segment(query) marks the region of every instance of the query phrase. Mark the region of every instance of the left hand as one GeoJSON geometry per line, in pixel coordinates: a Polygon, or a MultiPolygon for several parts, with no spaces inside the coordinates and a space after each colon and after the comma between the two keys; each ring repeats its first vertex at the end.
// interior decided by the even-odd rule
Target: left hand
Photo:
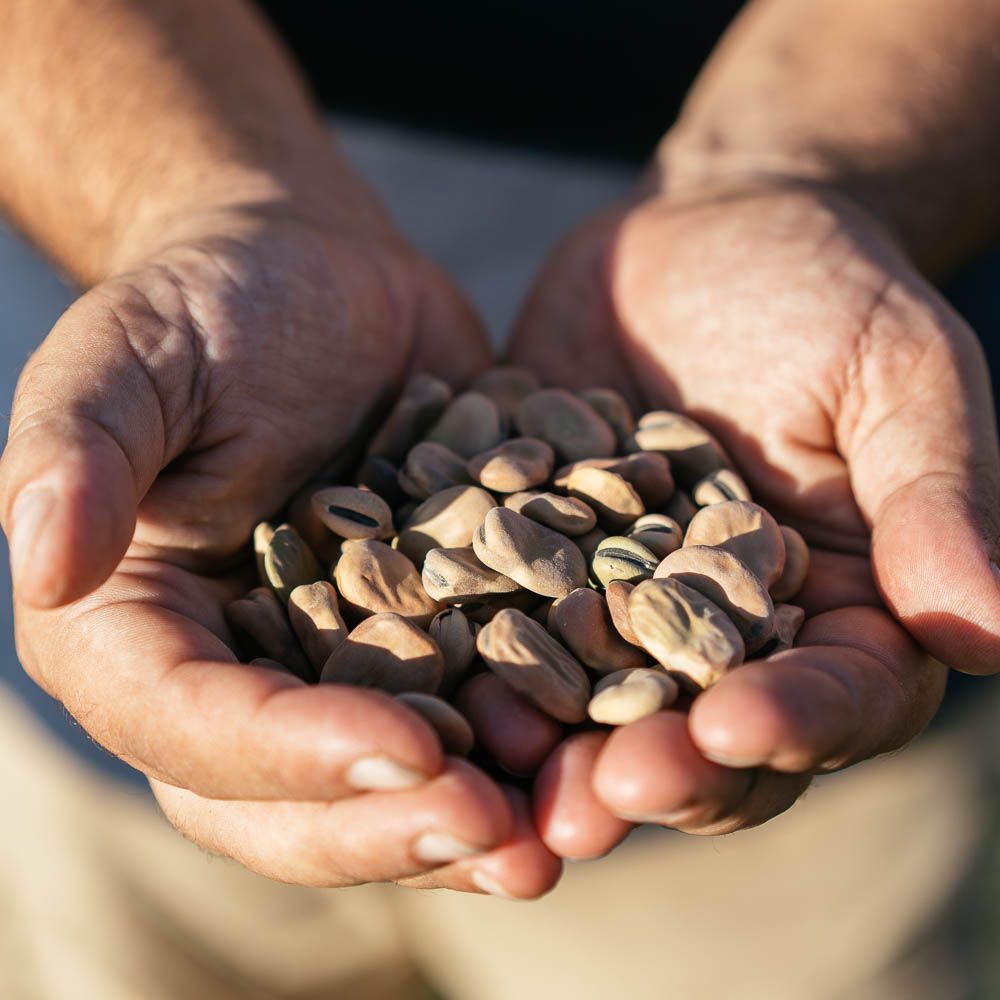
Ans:
{"type": "Polygon", "coordinates": [[[811,573],[797,602],[808,616],[795,648],[736,669],[697,699],[689,714],[667,710],[610,733],[576,736],[554,752],[536,785],[536,819],[548,847],[567,857],[591,857],[608,851],[635,822],[656,822],[693,833],[724,833],[763,822],[791,806],[812,777],[900,747],[922,731],[940,704],[947,665],[976,674],[1000,669],[1000,589],[990,565],[998,553],[998,463],[995,424],[983,357],[973,333],[911,266],[883,226],[850,200],[829,190],[776,186],[727,190],[681,200],[660,193],[601,215],[570,237],[545,265],[514,329],[512,360],[537,370],[545,381],[570,387],[612,384],[644,409],[659,407],[687,411],[720,437],[760,504],[804,535],[813,552],[811,573]]]}

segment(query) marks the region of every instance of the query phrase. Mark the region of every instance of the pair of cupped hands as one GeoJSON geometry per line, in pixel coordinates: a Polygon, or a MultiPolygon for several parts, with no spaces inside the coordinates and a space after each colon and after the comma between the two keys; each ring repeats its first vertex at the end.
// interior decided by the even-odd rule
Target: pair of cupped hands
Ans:
{"type": "Polygon", "coordinates": [[[689,714],[667,710],[615,731],[577,734],[552,751],[529,796],[444,753],[427,723],[378,690],[305,684],[287,673],[237,663],[221,608],[245,590],[249,535],[319,469],[349,448],[410,372],[425,369],[460,387],[493,361],[480,321],[453,283],[400,237],[379,209],[318,214],[293,199],[211,207],[170,220],[71,307],[30,360],[20,380],[0,472],[0,510],[11,545],[18,649],[26,670],[106,748],[146,774],[169,822],[195,841],[271,878],[324,887],[385,880],[532,899],[556,884],[563,859],[606,854],[640,821],[711,835],[760,824],[789,807],[815,776],[900,747],[925,728],[940,703],[948,667],[979,674],[1000,668],[997,443],[985,365],[976,337],[908,261],[885,226],[841,193],[814,185],[730,185],[681,197],[653,186],[583,224],[556,249],[535,280],[512,332],[508,356],[554,386],[612,385],[642,410],[660,407],[687,411],[718,435],[761,504],[805,535],[813,550],[812,571],[799,599],[809,615],[795,648],[737,669],[697,699],[689,714]]]}

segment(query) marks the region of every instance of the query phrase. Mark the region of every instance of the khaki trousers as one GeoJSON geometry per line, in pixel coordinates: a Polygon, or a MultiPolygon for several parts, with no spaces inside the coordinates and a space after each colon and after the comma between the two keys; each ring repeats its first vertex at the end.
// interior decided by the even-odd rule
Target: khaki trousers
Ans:
{"type": "Polygon", "coordinates": [[[416,1000],[433,996],[425,981],[451,1000],[680,998],[691,1000],[957,1000],[1000,996],[987,964],[997,929],[990,891],[997,883],[988,848],[995,850],[997,698],[981,704],[959,724],[924,738],[904,752],[822,780],[790,812],[755,831],[707,840],[643,827],[605,860],[568,865],[561,885],[540,902],[518,903],[456,893],[406,890],[380,885],[341,890],[314,890],[271,883],[184,840],[163,821],[150,798],[93,773],[53,743],[10,695],[0,696],[0,780],[6,792],[0,838],[0,997],[9,1000],[260,1000],[330,998],[416,1000]]]}

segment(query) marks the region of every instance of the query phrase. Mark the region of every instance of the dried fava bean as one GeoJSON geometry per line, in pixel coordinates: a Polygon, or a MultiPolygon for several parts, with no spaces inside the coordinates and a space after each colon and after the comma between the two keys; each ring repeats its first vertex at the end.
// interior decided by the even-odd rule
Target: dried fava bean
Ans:
{"type": "Polygon", "coordinates": [[[668,411],[651,411],[640,418],[635,432],[625,446],[628,451],[644,450],[660,452],[667,456],[675,476],[685,484],[692,484],[717,470],[731,465],[721,445],[708,430],[688,417],[681,414],[668,411]]]}
{"type": "Polygon", "coordinates": [[[608,537],[608,533],[600,528],[596,528],[583,535],[575,536],[572,539],[579,549],[584,557],[586,563],[589,565],[597,548],[601,541],[608,537]]]}
{"type": "Polygon", "coordinates": [[[629,613],[631,624],[643,647],[688,690],[707,688],[744,659],[744,644],[736,628],[723,611],[697,591],[674,579],[649,579],[637,586],[629,598],[629,613]]]}
{"type": "Polygon", "coordinates": [[[615,433],[617,443],[619,447],[635,431],[635,422],[630,408],[624,397],[616,390],[605,387],[596,387],[580,391],[579,396],[605,420],[615,433]]]}
{"type": "Polygon", "coordinates": [[[734,470],[726,468],[717,470],[700,480],[694,487],[692,492],[694,501],[701,506],[734,500],[751,501],[752,497],[748,488],[740,476],[734,470]]]}
{"type": "Polygon", "coordinates": [[[336,591],[331,583],[325,580],[297,587],[289,594],[288,613],[291,625],[317,676],[330,655],[346,638],[348,630],[340,614],[336,591]]]}
{"type": "Polygon", "coordinates": [[[461,610],[454,608],[449,608],[437,614],[430,624],[428,631],[441,650],[444,661],[444,674],[439,689],[439,695],[448,696],[469,668],[476,656],[475,641],[480,627],[468,620],[461,610]]]}
{"type": "Polygon", "coordinates": [[[659,557],[649,549],[633,538],[622,536],[609,536],[598,545],[591,563],[592,577],[605,587],[613,581],[618,580],[635,583],[652,577],[660,561],[659,557]]]}
{"type": "Polygon", "coordinates": [[[500,415],[495,403],[487,396],[477,392],[465,392],[454,399],[444,411],[438,420],[425,434],[425,440],[443,445],[464,458],[468,459],[497,446],[502,438],[500,415]]]}
{"type": "Polygon", "coordinates": [[[320,677],[320,683],[336,683],[379,688],[393,694],[410,691],[435,693],[443,676],[444,664],[441,652],[430,636],[405,618],[393,613],[379,613],[365,619],[357,625],[326,661],[320,677]]]}
{"type": "Polygon", "coordinates": [[[525,491],[512,494],[505,498],[503,506],[532,519],[565,535],[573,538],[591,531],[596,526],[597,518],[592,508],[583,501],[553,493],[533,491],[525,491]]]}
{"type": "Polygon", "coordinates": [[[681,547],[683,539],[683,531],[675,520],[666,515],[653,513],[639,518],[626,530],[626,536],[634,539],[644,545],[661,559],[681,547]]]}
{"type": "Polygon", "coordinates": [[[685,546],[665,558],[656,569],[654,578],[673,578],[699,592],[724,611],[739,631],[749,656],[769,640],[774,628],[774,607],[765,587],[758,577],[737,557],[724,549],[705,546],[685,546]]]}
{"type": "Polygon", "coordinates": [[[465,757],[472,749],[475,741],[472,728],[467,720],[451,705],[438,696],[419,692],[404,692],[396,696],[398,700],[425,718],[436,732],[446,753],[465,757]]]}
{"type": "Polygon", "coordinates": [[[521,590],[511,593],[484,596],[476,601],[456,605],[470,621],[478,625],[486,625],[500,610],[513,609],[528,615],[532,614],[544,600],[539,595],[527,590],[521,590]]]}
{"type": "Polygon", "coordinates": [[[537,376],[527,369],[516,366],[496,366],[481,374],[470,386],[470,390],[479,392],[491,398],[496,405],[505,424],[510,423],[521,400],[540,389],[541,385],[537,376]]]}
{"type": "Polygon", "coordinates": [[[473,538],[474,553],[484,564],[512,579],[531,592],[547,597],[560,597],[586,583],[587,567],[579,549],[565,536],[513,511],[503,508],[494,508],[487,513],[483,524],[473,538]]]}
{"type": "Polygon", "coordinates": [[[596,468],[578,468],[566,480],[566,490],[569,495],[583,501],[593,508],[602,524],[614,530],[622,530],[645,513],[645,508],[635,489],[619,474],[596,468]]]}
{"type": "Polygon", "coordinates": [[[642,647],[641,641],[632,627],[628,607],[629,598],[635,589],[635,585],[622,580],[616,580],[608,584],[605,591],[605,598],[613,625],[621,637],[627,642],[638,647],[642,647]]]}
{"type": "Polygon", "coordinates": [[[517,610],[507,609],[498,613],[489,624],[482,629],[477,639],[477,647],[486,664],[516,692],[543,711],[562,722],[577,723],[586,718],[586,708],[590,694],[590,685],[583,667],[540,625],[517,610]]]}
{"type": "Polygon", "coordinates": [[[356,476],[356,485],[374,493],[384,500],[392,510],[397,509],[409,500],[398,484],[398,467],[387,459],[372,455],[364,461],[356,476]]]}
{"type": "Polygon", "coordinates": [[[416,508],[406,521],[395,546],[418,567],[422,567],[426,555],[433,547],[451,548],[471,545],[474,535],[490,510],[497,505],[493,497],[479,486],[453,486],[434,494],[416,508]]]}
{"type": "Polygon", "coordinates": [[[312,503],[317,516],[330,530],[341,537],[351,539],[381,539],[389,537],[394,533],[392,513],[387,503],[379,496],[369,490],[347,486],[322,488],[313,494],[312,503]]]}
{"type": "Polygon", "coordinates": [[[553,605],[560,599],[548,598],[550,599],[544,599],[532,610],[526,613],[534,620],[546,628],[546,630],[553,634],[549,626],[549,622],[553,605]]]}
{"type": "Polygon", "coordinates": [[[452,391],[446,382],[426,374],[419,374],[410,378],[381,428],[372,439],[366,452],[367,456],[383,457],[396,464],[401,462],[409,449],[439,417],[452,398],[452,391]]]}
{"type": "Polygon", "coordinates": [[[761,580],[768,589],[780,578],[785,562],[785,546],[781,531],[773,517],[759,505],[743,501],[727,501],[702,508],[691,521],[685,534],[684,546],[703,545],[725,549],[740,558],[761,580]]]}
{"type": "Polygon", "coordinates": [[[688,494],[682,490],[676,490],[670,500],[661,507],[660,511],[677,522],[681,529],[685,530],[699,509],[688,494]]]}
{"type": "Polygon", "coordinates": [[[483,565],[471,546],[460,548],[436,548],[429,551],[425,559],[421,576],[425,591],[433,598],[448,604],[474,602],[488,595],[511,593],[522,589],[514,580],[483,565]]]}
{"type": "Polygon", "coordinates": [[[422,500],[449,487],[469,482],[465,459],[443,445],[432,442],[420,442],[407,453],[406,460],[398,475],[399,485],[406,494],[416,499],[422,500]]]}
{"type": "Polygon", "coordinates": [[[806,542],[796,530],[788,526],[779,526],[785,546],[785,562],[780,578],[769,587],[774,601],[786,601],[795,596],[803,586],[809,569],[809,551],[806,542]]]}
{"type": "Polygon", "coordinates": [[[312,495],[321,485],[312,482],[295,494],[288,507],[287,520],[298,532],[300,536],[318,557],[324,562],[332,562],[339,550],[340,539],[334,538],[327,527],[317,516],[312,506],[312,495]]]}
{"type": "Polygon", "coordinates": [[[588,714],[594,722],[613,725],[626,725],[670,706],[677,700],[679,688],[675,680],[662,671],[649,668],[623,669],[608,675],[595,684],[593,695],[588,705],[588,714]]]}
{"type": "Polygon", "coordinates": [[[252,657],[262,656],[277,661],[290,672],[307,681],[314,681],[317,675],[304,654],[292,630],[282,605],[272,590],[266,587],[260,587],[252,590],[243,597],[229,603],[225,608],[225,619],[239,641],[244,653],[252,657]]]}
{"type": "Polygon", "coordinates": [[[774,618],[774,628],[771,639],[757,652],[756,656],[765,657],[789,649],[793,647],[795,638],[805,619],[805,613],[802,608],[788,604],[780,603],[775,605],[774,618]]]}
{"type": "Polygon", "coordinates": [[[600,594],[587,588],[580,588],[554,603],[551,613],[552,628],[548,631],[557,638],[587,667],[601,674],[646,666],[647,659],[642,650],[624,640],[615,629],[606,601],[600,594]]]}
{"type": "Polygon", "coordinates": [[[334,570],[335,583],[345,606],[359,617],[385,612],[394,612],[421,627],[426,627],[444,605],[434,600],[424,591],[419,574],[411,561],[402,553],[379,541],[355,540],[344,543],[341,557],[334,570]]]}
{"type": "Polygon", "coordinates": [[[565,465],[556,470],[553,476],[553,486],[557,489],[565,490],[568,479],[578,468],[598,468],[619,475],[632,486],[647,509],[659,507],[673,496],[675,489],[669,463],[664,455],[654,452],[636,452],[629,455],[611,458],[585,459],[565,465]]]}
{"type": "Polygon", "coordinates": [[[314,554],[290,524],[284,524],[275,530],[264,551],[263,557],[265,578],[282,602],[287,602],[291,590],[300,585],[311,583],[324,578],[325,574],[314,554]]]}
{"type": "Polygon", "coordinates": [[[524,437],[508,439],[491,450],[478,454],[468,461],[466,468],[470,478],[489,490],[504,493],[512,493],[529,489],[545,482],[551,474],[555,460],[553,449],[543,441],[533,438],[524,437]]]}
{"type": "Polygon", "coordinates": [[[560,389],[543,389],[524,398],[515,411],[515,424],[520,434],[541,439],[550,444],[565,462],[583,458],[612,456],[616,446],[614,430],[588,404],[568,391],[560,389]]]}
{"type": "Polygon", "coordinates": [[[265,565],[265,553],[275,532],[274,526],[268,522],[263,521],[256,526],[253,533],[252,540],[259,581],[262,585],[267,585],[267,580],[265,565]]]}

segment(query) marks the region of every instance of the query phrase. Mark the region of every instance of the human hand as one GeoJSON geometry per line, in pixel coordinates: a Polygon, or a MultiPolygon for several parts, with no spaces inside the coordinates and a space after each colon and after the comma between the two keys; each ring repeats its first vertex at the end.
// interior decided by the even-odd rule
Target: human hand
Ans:
{"type": "Polygon", "coordinates": [[[221,608],[245,589],[239,561],[254,524],[272,513],[313,473],[349,444],[369,414],[410,369],[430,370],[458,385],[489,361],[477,319],[453,286],[371,210],[349,225],[340,211],[323,223],[289,206],[261,205],[206,211],[173,223],[121,273],[93,287],[67,312],[27,365],[19,384],[0,474],[0,508],[11,545],[19,654],[31,676],[66,707],[99,743],[148,775],[166,816],[187,836],[272,878],[323,886],[417,877],[422,885],[475,890],[477,877],[516,896],[534,896],[551,886],[560,867],[525,822],[526,804],[466,762],[445,757],[430,726],[390,697],[369,689],[306,685],[287,673],[237,663],[221,608]]]}
{"type": "Polygon", "coordinates": [[[910,265],[882,226],[850,201],[828,190],[776,186],[726,190],[680,199],[658,194],[606,213],[570,237],[545,265],[515,327],[512,360],[534,368],[548,381],[576,387],[612,383],[643,406],[684,410],[718,434],[760,504],[804,534],[813,551],[811,572],[798,599],[809,615],[794,649],[741,666],[696,700],[689,715],[668,710],[603,736],[588,733],[564,743],[547,762],[536,785],[536,819],[546,843],[563,856],[586,857],[606,852],[637,820],[658,822],[690,832],[721,833],[762,822],[788,807],[817,774],[900,747],[924,729],[942,697],[945,667],[920,653],[915,640],[944,664],[975,674],[1000,668],[1000,588],[990,562],[998,557],[998,462],[994,417],[982,352],[972,332],[910,265]]]}

